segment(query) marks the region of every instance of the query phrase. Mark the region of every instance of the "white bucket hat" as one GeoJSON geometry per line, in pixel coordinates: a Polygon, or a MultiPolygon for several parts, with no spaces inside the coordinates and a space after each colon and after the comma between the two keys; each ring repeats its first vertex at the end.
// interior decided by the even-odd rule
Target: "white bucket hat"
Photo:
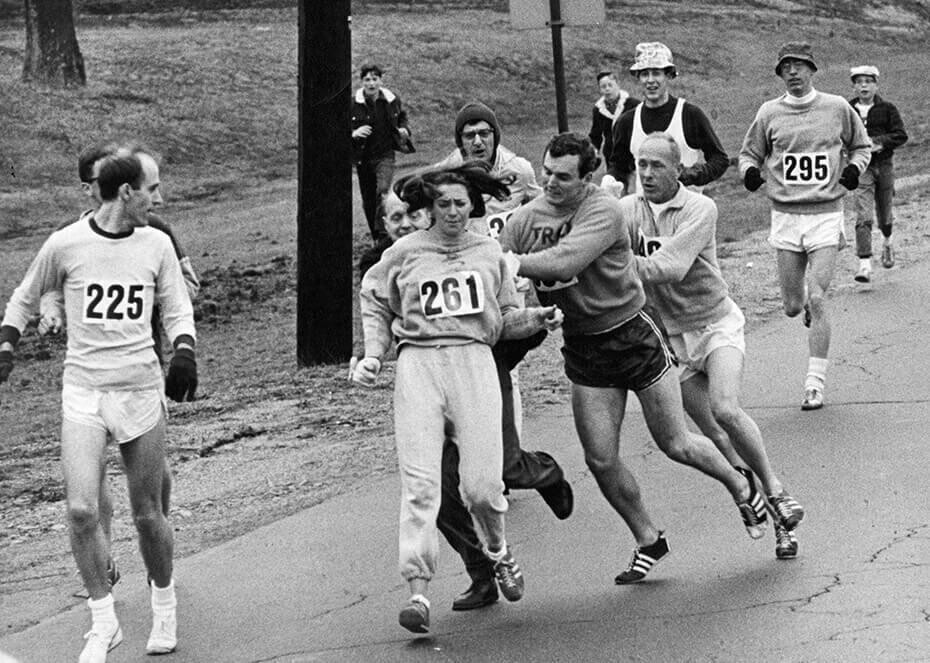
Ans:
{"type": "Polygon", "coordinates": [[[677,73],[672,54],[669,48],[661,42],[644,42],[636,45],[635,56],[635,60],[633,64],[630,68],[630,73],[636,76],[640,70],[656,69],[671,70],[670,74],[674,77],[677,73]]]}
{"type": "Polygon", "coordinates": [[[877,67],[870,65],[861,65],[850,68],[850,75],[852,81],[858,76],[870,76],[874,78],[877,83],[879,76],[879,71],[877,67]]]}

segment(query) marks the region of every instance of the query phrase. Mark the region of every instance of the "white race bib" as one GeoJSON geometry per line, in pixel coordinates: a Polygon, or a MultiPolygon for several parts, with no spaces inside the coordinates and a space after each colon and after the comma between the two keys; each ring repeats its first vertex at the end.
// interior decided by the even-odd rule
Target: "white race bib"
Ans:
{"type": "Polygon", "coordinates": [[[829,182],[831,178],[829,156],[826,152],[808,153],[797,153],[785,152],[782,157],[782,165],[785,184],[792,186],[801,186],[815,184],[824,184],[829,182]]]}
{"type": "Polygon", "coordinates": [[[487,227],[487,234],[494,239],[498,239],[502,231],[507,222],[512,215],[513,211],[507,211],[488,215],[485,220],[487,227]]]}
{"type": "Polygon", "coordinates": [[[483,312],[485,304],[484,290],[480,273],[473,271],[464,271],[450,274],[438,278],[421,280],[419,284],[420,304],[421,311],[428,319],[469,315],[483,312]]]}
{"type": "Polygon", "coordinates": [[[146,318],[144,294],[145,285],[140,284],[104,283],[90,282],[83,286],[82,319],[85,324],[100,325],[108,327],[115,327],[125,323],[135,324],[146,318]]]}

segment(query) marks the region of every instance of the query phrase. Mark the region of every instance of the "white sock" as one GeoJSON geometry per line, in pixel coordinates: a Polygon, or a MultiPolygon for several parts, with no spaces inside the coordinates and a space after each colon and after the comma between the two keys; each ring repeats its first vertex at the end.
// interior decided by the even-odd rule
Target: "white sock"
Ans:
{"type": "Polygon", "coordinates": [[[860,258],[860,269],[863,268],[871,268],[871,258],[860,258]]]}
{"type": "Polygon", "coordinates": [[[809,364],[805,384],[805,388],[816,388],[823,391],[829,361],[827,358],[809,357],[809,364]]]}
{"type": "Polygon", "coordinates": [[[118,621],[115,614],[114,603],[114,599],[112,593],[108,593],[106,596],[98,600],[88,599],[87,604],[91,611],[93,624],[104,626],[109,631],[114,631],[118,625],[118,621]]]}
{"type": "Polygon", "coordinates": [[[485,546],[485,552],[488,557],[494,562],[498,562],[502,560],[506,554],[507,550],[507,544],[503,542],[500,550],[496,552],[492,552],[485,546]]]}
{"type": "Polygon", "coordinates": [[[430,603],[428,599],[422,594],[415,594],[410,597],[410,601],[414,601],[422,603],[428,610],[430,607],[430,603]]]}
{"type": "Polygon", "coordinates": [[[170,613],[176,608],[177,602],[175,591],[175,586],[172,580],[167,587],[163,588],[156,587],[154,580],[151,584],[151,606],[154,614],[163,614],[170,613]]]}

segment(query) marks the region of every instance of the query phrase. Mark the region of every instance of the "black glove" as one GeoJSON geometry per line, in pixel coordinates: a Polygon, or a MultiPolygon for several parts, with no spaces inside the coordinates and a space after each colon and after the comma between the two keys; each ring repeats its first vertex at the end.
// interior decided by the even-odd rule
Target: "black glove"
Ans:
{"type": "Polygon", "coordinates": [[[177,402],[183,402],[184,400],[193,401],[198,382],[197,373],[197,368],[194,351],[188,348],[178,348],[171,359],[165,383],[165,392],[168,397],[177,402]]]}
{"type": "Polygon", "coordinates": [[[492,348],[492,353],[496,362],[501,363],[510,371],[518,365],[529,351],[539,346],[545,339],[548,333],[546,330],[542,330],[529,337],[521,339],[517,339],[499,340],[492,348]]]}
{"type": "Polygon", "coordinates": [[[0,351],[0,383],[5,382],[8,378],[13,369],[13,353],[10,351],[0,351]]]}
{"type": "Polygon", "coordinates": [[[854,190],[858,187],[859,181],[859,170],[854,164],[848,164],[842,172],[839,182],[842,186],[849,190],[854,190]]]}
{"type": "Polygon", "coordinates": [[[757,167],[749,167],[744,176],[744,186],[748,191],[753,192],[757,190],[761,187],[765,180],[761,177],[761,173],[757,167]]]}

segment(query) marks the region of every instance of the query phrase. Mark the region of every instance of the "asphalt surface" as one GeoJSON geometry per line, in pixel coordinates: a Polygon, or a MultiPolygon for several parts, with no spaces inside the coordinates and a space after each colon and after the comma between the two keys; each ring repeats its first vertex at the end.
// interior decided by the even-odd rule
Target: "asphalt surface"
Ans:
{"type": "MultiPolygon", "coordinates": [[[[846,289],[831,300],[834,336],[824,410],[804,413],[799,408],[806,365],[806,335],[799,319],[779,318],[750,334],[743,403],[762,429],[775,470],[808,512],[798,531],[801,552],[796,560],[776,561],[771,527],[761,541],[749,540],[727,491],[713,481],[666,459],[650,440],[633,397],[620,441],[655,520],[666,529],[673,554],[638,585],[617,587],[612,578],[629,562],[633,538],[600,495],[584,465],[567,404],[555,405],[525,423],[525,447],[550,450],[565,467],[576,493],[575,513],[566,521],[556,521],[537,494],[518,490],[511,497],[507,536],[526,575],[525,599],[468,613],[451,613],[451,601],[469,582],[456,556],[443,544],[440,572],[430,586],[432,629],[427,637],[415,637],[397,625],[397,612],[408,594],[396,568],[397,478],[380,481],[176,563],[181,642],[171,662],[301,661],[305,662],[498,661],[929,661],[930,657],[930,504],[926,487],[930,460],[930,309],[927,305],[930,265],[901,263],[894,270],[877,269],[873,285],[846,289]]],[[[76,660],[90,619],[86,606],[80,605],[0,641],[0,651],[23,663],[76,660]]],[[[150,619],[147,590],[142,576],[124,576],[115,593],[125,641],[107,657],[111,663],[143,660],[150,619]]]]}

